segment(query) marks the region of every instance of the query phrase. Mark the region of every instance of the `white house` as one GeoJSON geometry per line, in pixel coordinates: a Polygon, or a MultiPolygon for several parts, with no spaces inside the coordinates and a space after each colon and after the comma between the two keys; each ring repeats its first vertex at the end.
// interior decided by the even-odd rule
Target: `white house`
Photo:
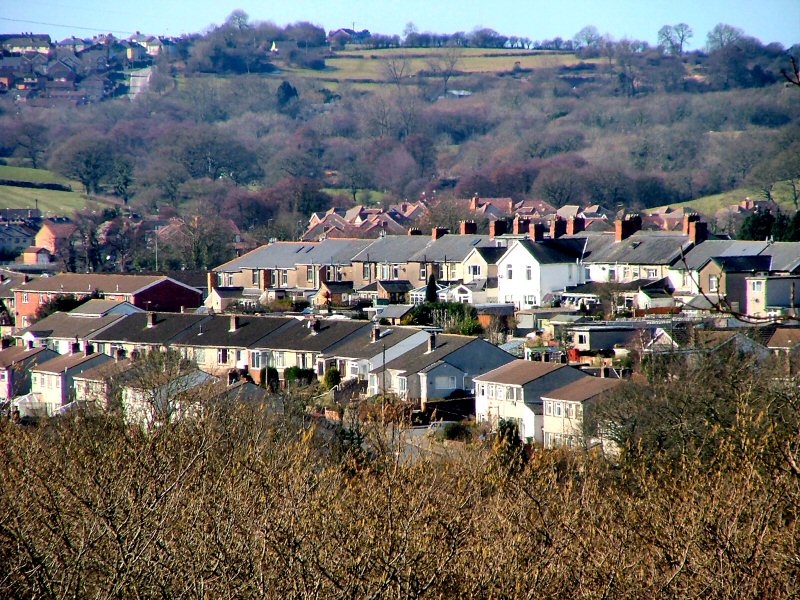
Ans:
{"type": "Polygon", "coordinates": [[[476,422],[481,423],[489,423],[494,429],[500,420],[513,420],[517,422],[521,438],[543,444],[543,396],[552,391],[572,383],[589,381],[593,378],[570,366],[559,364],[521,360],[515,360],[498,368],[475,377],[476,411],[476,422]]]}
{"type": "Polygon", "coordinates": [[[498,301],[508,303],[513,303],[518,310],[541,305],[545,296],[553,292],[564,290],[568,286],[573,286],[583,283],[583,273],[581,267],[581,259],[584,243],[582,238],[539,241],[519,240],[512,244],[498,261],[498,301]]]}

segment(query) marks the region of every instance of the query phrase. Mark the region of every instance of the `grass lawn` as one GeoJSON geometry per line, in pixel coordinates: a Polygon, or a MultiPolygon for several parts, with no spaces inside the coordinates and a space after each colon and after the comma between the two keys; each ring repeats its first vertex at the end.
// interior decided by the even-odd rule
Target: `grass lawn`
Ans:
{"type": "MultiPolygon", "coordinates": [[[[705,215],[712,216],[720,209],[738,203],[747,197],[754,199],[764,199],[759,190],[751,188],[740,188],[738,189],[685,202],[666,205],[648,210],[654,212],[667,207],[676,208],[690,207],[705,215]]],[[[795,209],[788,184],[784,182],[779,182],[773,188],[773,198],[783,211],[793,215],[795,209]]]]}
{"type": "Polygon", "coordinates": [[[41,183],[58,183],[67,185],[71,185],[75,189],[80,189],[80,184],[54,172],[42,169],[36,169],[25,167],[21,167],[0,165],[0,179],[41,183]]]}
{"type": "Polygon", "coordinates": [[[38,205],[44,215],[70,215],[73,211],[87,208],[94,208],[100,206],[97,202],[89,200],[79,193],[25,188],[13,186],[0,186],[0,208],[34,208],[38,199],[38,205]]]}

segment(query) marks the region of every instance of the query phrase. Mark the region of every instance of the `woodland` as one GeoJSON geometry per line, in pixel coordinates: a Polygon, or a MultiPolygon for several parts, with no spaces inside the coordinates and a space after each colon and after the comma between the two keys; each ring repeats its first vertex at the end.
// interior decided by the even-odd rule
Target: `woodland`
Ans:
{"type": "Polygon", "coordinates": [[[232,218],[239,228],[261,238],[294,238],[311,212],[357,203],[384,205],[403,199],[469,197],[539,198],[555,205],[596,203],[610,209],[653,207],[746,187],[767,198],[788,182],[800,190],[800,122],[796,108],[800,91],[795,61],[799,49],[756,40],[739,29],[721,23],[707,34],[705,49],[688,52],[684,47],[695,34],[684,24],[663,26],[657,47],[641,41],[607,39],[589,25],[570,39],[535,41],[504,36],[489,29],[443,35],[420,32],[410,23],[401,39],[359,31],[358,44],[306,22],[280,26],[254,21],[238,10],[221,25],[177,40],[175,55],[157,57],[148,93],[86,105],[48,109],[16,104],[10,93],[0,97],[0,158],[11,165],[47,167],[75,181],[87,195],[115,197],[143,214],[232,218]],[[269,51],[273,43],[287,49],[280,54],[269,51]],[[368,74],[355,76],[352,64],[368,74]]]}

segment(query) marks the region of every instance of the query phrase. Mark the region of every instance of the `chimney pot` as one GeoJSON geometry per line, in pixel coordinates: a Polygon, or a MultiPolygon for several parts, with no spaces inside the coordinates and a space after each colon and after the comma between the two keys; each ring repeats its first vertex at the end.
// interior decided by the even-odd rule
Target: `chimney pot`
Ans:
{"type": "Polygon", "coordinates": [[[465,221],[460,222],[460,235],[473,235],[477,233],[477,224],[473,221],[465,221]]]}
{"type": "Polygon", "coordinates": [[[428,346],[428,352],[433,352],[436,348],[436,332],[431,331],[430,333],[429,331],[428,346]]]}
{"type": "Polygon", "coordinates": [[[529,230],[530,232],[532,229],[532,237],[533,241],[538,242],[544,239],[545,226],[540,223],[534,223],[529,230]]]}
{"type": "Polygon", "coordinates": [[[567,223],[567,235],[574,235],[581,232],[585,230],[585,221],[583,217],[570,217],[567,223]]]}
{"type": "Polygon", "coordinates": [[[557,216],[550,223],[550,239],[556,239],[566,234],[567,230],[567,226],[566,221],[557,216]]]}
{"type": "Polygon", "coordinates": [[[513,221],[512,225],[514,234],[517,235],[528,233],[530,228],[530,222],[526,219],[522,219],[518,216],[516,216],[513,221]]]}
{"type": "Polygon", "coordinates": [[[408,235],[411,236],[415,236],[422,235],[422,231],[418,228],[413,228],[413,227],[408,229],[408,235]]]}
{"type": "Polygon", "coordinates": [[[152,328],[155,326],[156,314],[153,312],[149,312],[147,313],[146,322],[146,327],[148,328],[152,328]]]}
{"type": "Polygon", "coordinates": [[[380,328],[378,324],[377,324],[372,328],[371,335],[371,342],[373,343],[377,342],[380,337],[380,328]]]}
{"type": "Polygon", "coordinates": [[[432,240],[437,240],[447,233],[449,233],[449,229],[442,227],[436,227],[432,229],[432,240]]]}
{"type": "Polygon", "coordinates": [[[506,221],[502,220],[494,220],[489,223],[489,232],[490,238],[498,237],[504,235],[507,231],[507,225],[506,221]]]}

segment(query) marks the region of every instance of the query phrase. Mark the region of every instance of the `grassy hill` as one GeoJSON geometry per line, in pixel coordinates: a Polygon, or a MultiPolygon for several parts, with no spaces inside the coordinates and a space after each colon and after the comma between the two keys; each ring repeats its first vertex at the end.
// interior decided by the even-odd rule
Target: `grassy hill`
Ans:
{"type": "MultiPolygon", "coordinates": [[[[649,209],[648,212],[656,212],[668,207],[673,208],[679,208],[690,207],[706,215],[713,216],[718,210],[739,202],[747,197],[754,199],[763,199],[762,193],[754,188],[740,188],[728,192],[707,196],[686,202],[670,204],[649,209]]],[[[775,185],[773,192],[773,198],[783,211],[791,214],[796,210],[790,192],[788,183],[780,182],[775,185]]]]}
{"type": "MultiPolygon", "coordinates": [[[[377,85],[386,83],[385,68],[390,60],[408,60],[406,70],[409,77],[413,77],[421,71],[430,71],[430,63],[445,54],[450,49],[442,48],[392,48],[392,49],[344,51],[326,59],[326,69],[318,71],[288,67],[282,68],[282,76],[287,74],[308,79],[316,79],[333,84],[347,82],[364,85],[377,85]]],[[[460,54],[459,60],[455,68],[458,74],[454,77],[453,81],[466,74],[512,72],[517,62],[520,69],[533,69],[550,68],[584,62],[573,54],[541,51],[502,49],[465,48],[460,54]]]]}
{"type": "MultiPolygon", "coordinates": [[[[98,202],[90,200],[80,193],[73,191],[63,191],[17,187],[12,185],[0,185],[0,208],[34,208],[38,199],[38,206],[45,215],[66,215],[75,211],[99,206],[98,202]]],[[[25,182],[46,183],[58,183],[71,186],[75,190],[81,189],[81,185],[49,170],[0,165],[0,179],[25,182]]]]}

